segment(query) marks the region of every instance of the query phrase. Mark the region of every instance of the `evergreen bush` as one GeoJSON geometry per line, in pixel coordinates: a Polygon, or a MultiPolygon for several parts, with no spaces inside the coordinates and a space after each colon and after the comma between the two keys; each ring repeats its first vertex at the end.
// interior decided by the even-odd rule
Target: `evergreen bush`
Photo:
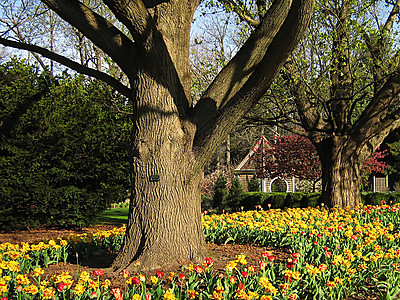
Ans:
{"type": "MultiPolygon", "coordinates": [[[[116,97],[111,98],[109,89],[95,81],[87,81],[81,76],[73,78],[66,75],[55,84],[22,61],[13,60],[0,66],[0,125],[0,230],[31,228],[39,226],[86,226],[92,223],[98,214],[109,207],[111,203],[123,201],[127,196],[126,192],[129,188],[129,162],[128,141],[130,130],[128,116],[104,107],[119,105],[116,97]]],[[[130,110],[122,100],[120,109],[130,110]]]]}
{"type": "Polygon", "coordinates": [[[248,192],[260,192],[260,179],[254,175],[250,180],[248,183],[248,189],[247,187],[248,192]]]}
{"type": "Polygon", "coordinates": [[[232,184],[225,202],[227,203],[223,207],[228,208],[232,210],[237,210],[239,207],[242,200],[243,194],[243,188],[239,178],[235,176],[232,181],[232,184]]]}
{"type": "Polygon", "coordinates": [[[213,208],[220,209],[222,209],[222,206],[227,196],[228,192],[227,186],[227,182],[224,175],[220,174],[214,186],[213,201],[213,208]]]}
{"type": "Polygon", "coordinates": [[[385,193],[375,192],[377,193],[367,193],[365,196],[365,204],[368,205],[381,205],[382,201],[385,201],[386,205],[387,204],[390,202],[388,201],[389,195],[385,193]]]}
{"type": "Polygon", "coordinates": [[[271,193],[271,199],[270,197],[271,204],[271,208],[276,209],[281,209],[285,207],[285,202],[287,193],[281,192],[274,192],[276,193],[271,193]]]}
{"type": "Polygon", "coordinates": [[[260,192],[247,192],[243,194],[243,198],[241,202],[241,206],[243,206],[243,209],[246,210],[255,210],[256,208],[256,206],[262,206],[263,202],[264,202],[268,195],[268,193],[260,192]]]}
{"type": "Polygon", "coordinates": [[[396,204],[399,204],[400,202],[400,193],[390,193],[388,197],[388,203],[386,203],[392,205],[396,204]]]}

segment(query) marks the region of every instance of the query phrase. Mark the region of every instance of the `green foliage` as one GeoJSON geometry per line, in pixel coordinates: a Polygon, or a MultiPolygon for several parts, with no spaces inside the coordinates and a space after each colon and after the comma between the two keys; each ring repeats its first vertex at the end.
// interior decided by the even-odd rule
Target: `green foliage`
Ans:
{"type": "Polygon", "coordinates": [[[227,196],[228,192],[227,186],[227,182],[224,175],[220,174],[214,186],[213,203],[213,208],[222,208],[222,204],[223,204],[227,196]]]}
{"type": "Polygon", "coordinates": [[[128,138],[130,130],[127,116],[105,108],[104,104],[116,103],[123,109],[123,99],[112,99],[110,89],[96,82],[85,81],[83,77],[72,78],[65,75],[57,85],[51,84],[33,68],[15,60],[0,66],[0,105],[1,109],[0,122],[2,135],[0,142],[0,229],[7,230],[17,228],[60,225],[65,226],[84,226],[93,222],[95,217],[112,203],[123,201],[126,197],[126,191],[129,187],[128,177],[128,138]]]}
{"type": "Polygon", "coordinates": [[[270,199],[272,207],[271,205],[272,210],[273,209],[284,208],[285,206],[285,202],[287,193],[279,192],[275,192],[277,193],[272,193],[272,195],[270,199]]]}
{"type": "Polygon", "coordinates": [[[257,205],[258,206],[262,206],[264,202],[268,197],[269,193],[259,192],[247,192],[243,194],[243,198],[241,202],[241,206],[242,206],[244,210],[255,210],[257,205]]]}
{"type": "Polygon", "coordinates": [[[248,191],[251,192],[259,192],[260,190],[260,182],[259,178],[258,178],[254,175],[250,180],[248,183],[248,191]]]}
{"type": "Polygon", "coordinates": [[[314,208],[320,205],[322,197],[321,198],[321,193],[309,193],[304,196],[302,200],[302,207],[310,207],[314,208]]]}
{"type": "Polygon", "coordinates": [[[201,195],[201,207],[202,211],[204,211],[212,209],[213,201],[213,199],[211,199],[208,197],[204,195],[201,195]]]}
{"type": "Polygon", "coordinates": [[[226,207],[228,207],[231,209],[236,210],[240,205],[243,195],[243,188],[241,183],[239,177],[234,177],[232,181],[232,184],[225,202],[226,203],[226,207]]]}
{"type": "Polygon", "coordinates": [[[301,192],[296,192],[298,193],[287,193],[284,206],[286,207],[295,208],[299,208],[302,206],[302,202],[303,196],[304,198],[306,194],[301,192]]]}
{"type": "Polygon", "coordinates": [[[389,202],[389,195],[385,193],[381,193],[377,192],[375,193],[366,193],[365,198],[365,205],[381,205],[382,201],[386,201],[385,202],[387,205],[389,202]]]}
{"type": "MultiPolygon", "coordinates": [[[[242,196],[241,206],[242,206],[244,210],[254,210],[257,206],[261,205],[264,210],[271,209],[297,208],[302,207],[304,208],[309,207],[315,208],[321,205],[321,193],[308,193],[308,194],[300,192],[290,193],[275,193],[253,192],[245,192],[242,196]]],[[[381,205],[381,201],[385,201],[386,204],[392,205],[400,203],[400,193],[392,193],[388,194],[384,193],[362,193],[363,204],[368,205],[381,205]]]]}
{"type": "Polygon", "coordinates": [[[400,193],[390,193],[388,199],[388,204],[391,204],[392,205],[400,203],[400,193]]]}

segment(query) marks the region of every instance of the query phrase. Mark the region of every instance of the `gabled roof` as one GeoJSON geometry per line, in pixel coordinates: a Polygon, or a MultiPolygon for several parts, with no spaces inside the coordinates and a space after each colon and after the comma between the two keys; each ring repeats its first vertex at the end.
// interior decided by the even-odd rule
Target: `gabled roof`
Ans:
{"type": "Polygon", "coordinates": [[[251,159],[261,146],[266,147],[271,147],[268,145],[270,145],[268,141],[265,136],[261,136],[259,140],[257,141],[255,146],[251,149],[244,159],[238,164],[234,171],[234,173],[238,174],[239,173],[252,173],[252,175],[255,171],[255,164],[253,160],[251,159]]]}

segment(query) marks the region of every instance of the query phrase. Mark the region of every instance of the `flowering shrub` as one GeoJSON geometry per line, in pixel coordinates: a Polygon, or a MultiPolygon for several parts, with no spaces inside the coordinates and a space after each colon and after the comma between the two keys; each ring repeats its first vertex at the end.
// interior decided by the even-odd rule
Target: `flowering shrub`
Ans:
{"type": "MultiPolygon", "coordinates": [[[[101,279],[105,272],[101,270],[95,270],[91,273],[83,272],[74,277],[67,273],[55,275],[46,280],[42,280],[43,269],[33,262],[31,267],[23,269],[24,261],[31,261],[34,252],[48,246],[22,245],[0,244],[0,296],[4,299],[108,299],[114,300],[133,299],[261,299],[341,299],[363,292],[379,294],[381,299],[396,299],[400,289],[400,255],[399,242],[400,234],[398,229],[400,205],[388,206],[383,204],[379,206],[364,206],[360,205],[353,209],[315,209],[259,210],[203,217],[204,231],[209,242],[226,243],[259,243],[263,245],[285,246],[291,249],[291,256],[282,261],[276,260],[273,252],[264,252],[257,265],[250,265],[244,255],[239,255],[233,260],[227,262],[223,270],[215,270],[212,258],[206,258],[203,264],[186,266],[184,272],[166,274],[157,270],[153,276],[146,277],[140,272],[132,276],[125,269],[121,274],[125,283],[123,287],[111,287],[111,281],[101,279]]],[[[70,248],[92,244],[117,251],[123,234],[124,228],[87,235],[72,235],[66,239],[70,248]]],[[[64,248],[65,241],[61,239],[56,245],[64,248]]]]}

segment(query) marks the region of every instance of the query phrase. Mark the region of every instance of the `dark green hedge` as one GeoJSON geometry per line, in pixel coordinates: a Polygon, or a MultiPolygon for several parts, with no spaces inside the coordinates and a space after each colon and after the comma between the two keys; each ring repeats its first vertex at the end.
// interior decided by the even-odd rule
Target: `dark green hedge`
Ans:
{"type": "MultiPolygon", "coordinates": [[[[293,193],[275,193],[253,192],[243,193],[241,204],[244,210],[252,210],[256,208],[256,206],[261,205],[264,210],[271,208],[274,209],[282,209],[288,207],[293,208],[304,207],[316,207],[321,205],[321,193],[310,193],[308,194],[299,192],[293,193]]],[[[400,203],[400,193],[392,193],[388,194],[384,193],[362,193],[362,202],[366,205],[380,205],[382,200],[387,204],[392,204],[400,203]]]]}
{"type": "Polygon", "coordinates": [[[95,81],[88,81],[81,77],[72,78],[66,75],[55,84],[38,73],[36,69],[16,60],[0,65],[0,143],[0,230],[8,230],[41,226],[85,226],[93,222],[96,216],[114,202],[120,202],[126,199],[129,186],[129,163],[128,140],[131,130],[128,114],[120,114],[109,108],[120,104],[119,109],[129,111],[124,99],[115,96],[111,98],[111,89],[95,81]]]}

